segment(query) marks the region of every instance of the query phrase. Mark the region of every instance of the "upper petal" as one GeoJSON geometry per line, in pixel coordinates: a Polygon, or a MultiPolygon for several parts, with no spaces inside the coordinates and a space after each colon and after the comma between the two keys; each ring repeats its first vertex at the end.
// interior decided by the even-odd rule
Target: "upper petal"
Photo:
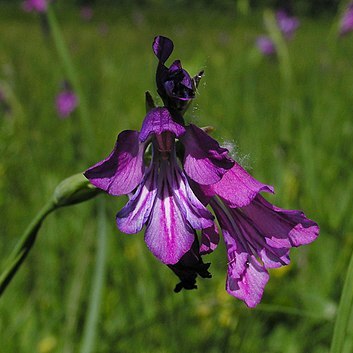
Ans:
{"type": "Polygon", "coordinates": [[[173,50],[174,46],[172,41],[168,38],[163,36],[156,36],[154,39],[152,46],[154,52],[160,62],[164,64],[171,54],[173,50]]]}
{"type": "Polygon", "coordinates": [[[228,157],[228,150],[219,146],[217,141],[212,138],[201,129],[192,124],[186,127],[186,133],[180,138],[185,148],[185,153],[184,168],[189,177],[198,183],[204,185],[209,185],[218,182],[226,172],[228,170],[234,165],[234,161],[228,157]]]}
{"type": "Polygon", "coordinates": [[[107,158],[88,169],[84,174],[87,179],[95,186],[113,195],[118,195],[127,194],[134,190],[142,180],[144,169],[143,157],[144,151],[144,144],[139,143],[139,133],[136,131],[127,130],[120,133],[113,151],[111,153],[107,158]]]}
{"type": "Polygon", "coordinates": [[[263,191],[268,192],[274,192],[273,187],[265,184],[263,184],[254,178],[242,168],[236,161],[234,165],[227,173],[225,173],[221,181],[210,187],[213,190],[203,190],[207,193],[211,193],[216,194],[224,199],[229,206],[233,208],[246,206],[255,198],[258,193],[263,191]]]}
{"type": "Polygon", "coordinates": [[[147,140],[150,135],[154,133],[155,134],[160,134],[163,132],[168,131],[174,133],[176,137],[180,137],[181,135],[185,133],[185,128],[178,123],[174,121],[168,109],[163,107],[157,107],[148,112],[143,122],[141,130],[139,137],[142,142],[147,140]]]}

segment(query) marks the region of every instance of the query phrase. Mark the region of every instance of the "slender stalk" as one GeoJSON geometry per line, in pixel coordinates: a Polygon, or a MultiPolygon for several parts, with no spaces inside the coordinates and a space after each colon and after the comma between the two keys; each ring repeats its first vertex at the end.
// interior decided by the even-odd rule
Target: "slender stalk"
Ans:
{"type": "Polygon", "coordinates": [[[293,76],[291,63],[287,45],[285,40],[278,26],[274,13],[270,11],[265,11],[264,16],[264,21],[267,29],[271,38],[275,45],[278,57],[281,76],[281,80],[283,96],[281,102],[280,125],[279,123],[280,131],[280,135],[283,142],[289,142],[291,134],[290,128],[291,120],[291,115],[289,102],[290,102],[292,91],[293,76]]]}
{"type": "Polygon", "coordinates": [[[84,156],[87,157],[87,153],[88,140],[90,143],[90,145],[94,146],[94,136],[89,117],[89,112],[85,98],[83,93],[75,70],[61,31],[53,10],[51,5],[49,6],[47,14],[48,21],[51,31],[53,37],[53,41],[55,45],[58,55],[63,65],[63,69],[79,99],[79,103],[77,109],[80,117],[82,129],[87,140],[83,143],[84,151],[84,156]]]}
{"type": "Polygon", "coordinates": [[[21,265],[26,258],[34,243],[36,239],[39,230],[41,226],[43,221],[49,213],[51,213],[56,207],[52,200],[44,206],[32,221],[23,234],[20,240],[10,255],[5,265],[5,270],[1,273],[0,278],[0,296],[1,296],[14,276],[21,265]]]}
{"type": "Polygon", "coordinates": [[[104,199],[100,199],[98,205],[98,220],[97,253],[94,274],[91,286],[88,315],[84,330],[84,334],[80,351],[80,353],[90,353],[94,351],[96,336],[96,332],[102,295],[105,276],[106,259],[107,249],[107,237],[105,209],[105,204],[104,199]]]}
{"type": "Polygon", "coordinates": [[[337,315],[335,323],[333,337],[331,342],[331,346],[330,353],[343,353],[341,352],[349,353],[353,352],[352,345],[352,337],[349,337],[349,332],[351,329],[350,324],[353,319],[353,253],[352,253],[345,280],[338,309],[337,315]]]}

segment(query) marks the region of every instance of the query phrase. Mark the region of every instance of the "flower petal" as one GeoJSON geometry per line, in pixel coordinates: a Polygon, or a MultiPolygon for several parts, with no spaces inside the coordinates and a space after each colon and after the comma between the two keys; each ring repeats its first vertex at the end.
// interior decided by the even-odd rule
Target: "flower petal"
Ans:
{"type": "Polygon", "coordinates": [[[173,42],[168,38],[163,36],[156,36],[154,39],[152,46],[154,52],[160,62],[164,64],[171,54],[174,48],[173,42]]]}
{"type": "Polygon", "coordinates": [[[185,133],[185,128],[178,123],[174,121],[168,109],[163,107],[158,107],[151,110],[146,116],[143,122],[141,130],[139,137],[141,142],[145,142],[152,133],[157,134],[161,134],[166,131],[174,133],[176,137],[180,137],[181,135],[185,133]]]}
{"type": "Polygon", "coordinates": [[[212,226],[202,230],[201,235],[201,240],[200,253],[203,255],[208,254],[214,251],[217,246],[219,242],[219,236],[218,229],[215,223],[214,222],[212,226]]]}
{"type": "Polygon", "coordinates": [[[273,205],[264,199],[262,196],[258,195],[251,204],[242,209],[245,214],[256,223],[261,233],[265,235],[267,244],[274,248],[286,248],[295,247],[313,242],[318,236],[319,232],[319,226],[313,221],[307,218],[303,212],[296,210],[288,210],[282,209],[273,205]]]}
{"type": "Polygon", "coordinates": [[[136,188],[143,178],[144,166],[143,160],[144,148],[144,144],[139,143],[137,131],[126,130],[120,133],[113,151],[111,153],[107,158],[91,167],[84,173],[85,177],[95,186],[106,191],[110,194],[118,196],[119,195],[131,193],[136,188]]]}
{"type": "Polygon", "coordinates": [[[226,289],[228,293],[245,302],[247,306],[254,307],[260,303],[265,286],[269,279],[269,275],[267,271],[255,258],[255,257],[249,254],[234,237],[230,236],[228,232],[224,231],[223,233],[226,241],[228,257],[228,268],[226,289]]]}
{"type": "Polygon", "coordinates": [[[221,148],[217,141],[212,138],[201,129],[192,124],[186,127],[186,132],[180,139],[184,145],[185,149],[185,153],[184,168],[189,177],[198,183],[204,185],[214,184],[219,181],[226,172],[228,170],[234,165],[234,161],[228,157],[228,150],[224,148],[221,148]]]}
{"type": "Polygon", "coordinates": [[[185,216],[186,220],[190,223],[191,227],[195,229],[205,229],[213,226],[214,224],[213,220],[214,218],[210,211],[200,202],[193,192],[190,187],[187,179],[185,175],[178,166],[172,166],[174,172],[172,176],[171,184],[173,185],[174,196],[175,196],[179,206],[185,216]]]}
{"type": "Polygon", "coordinates": [[[158,183],[158,189],[157,194],[147,225],[145,236],[145,240],[147,245],[154,255],[161,261],[166,264],[176,264],[180,259],[191,247],[194,240],[194,231],[187,220],[179,201],[173,192],[177,185],[173,185],[173,179],[170,168],[167,161],[163,161],[160,167],[160,173],[158,183]]]}
{"type": "Polygon", "coordinates": [[[130,234],[133,234],[139,232],[147,221],[157,192],[157,171],[152,166],[146,173],[143,181],[123,209],[118,212],[116,216],[117,227],[123,232],[130,234]]]}
{"type": "Polygon", "coordinates": [[[273,187],[265,184],[263,184],[254,178],[249,174],[236,162],[233,167],[224,175],[221,181],[216,184],[211,186],[211,190],[203,190],[207,193],[212,193],[216,194],[226,201],[227,205],[233,208],[238,207],[242,207],[247,205],[255,198],[258,193],[263,191],[274,193],[273,187]]]}

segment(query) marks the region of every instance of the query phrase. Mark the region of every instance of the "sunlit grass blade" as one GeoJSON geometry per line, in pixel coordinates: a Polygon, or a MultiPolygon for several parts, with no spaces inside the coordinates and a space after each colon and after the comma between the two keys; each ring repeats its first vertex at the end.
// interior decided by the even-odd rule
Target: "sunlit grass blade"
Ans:
{"type": "Polygon", "coordinates": [[[348,353],[353,352],[353,337],[349,333],[352,329],[351,325],[353,318],[353,254],[352,254],[349,265],[342,292],[335,324],[334,328],[334,332],[331,344],[331,348],[330,353],[348,353]]]}
{"type": "Polygon", "coordinates": [[[84,330],[84,334],[80,353],[87,353],[94,352],[96,334],[97,332],[97,326],[104,283],[106,262],[107,248],[107,232],[104,199],[101,199],[98,205],[98,220],[97,243],[97,249],[96,262],[91,287],[91,291],[88,309],[87,319],[84,330]]]}

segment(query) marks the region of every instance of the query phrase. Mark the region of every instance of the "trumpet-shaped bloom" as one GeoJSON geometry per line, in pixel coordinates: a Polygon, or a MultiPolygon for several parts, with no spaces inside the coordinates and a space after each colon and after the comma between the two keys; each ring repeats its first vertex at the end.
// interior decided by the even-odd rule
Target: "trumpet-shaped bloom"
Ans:
{"type": "Polygon", "coordinates": [[[159,107],[150,111],[145,118],[140,132],[134,131],[125,131],[120,134],[113,152],[106,159],[89,169],[85,174],[92,184],[114,195],[130,194],[130,198],[127,204],[117,215],[116,219],[118,228],[125,233],[137,233],[146,225],[145,238],[147,246],[157,258],[166,264],[176,264],[190,249],[195,239],[195,230],[203,230],[213,226],[213,216],[194,194],[189,184],[188,177],[198,182],[200,177],[195,171],[196,167],[203,170],[202,182],[206,184],[210,182],[219,181],[225,172],[233,166],[233,162],[227,155],[227,151],[200,129],[195,126],[184,126],[174,121],[170,111],[166,108],[159,107]],[[178,161],[175,145],[176,137],[182,141],[186,139],[184,144],[185,154],[184,161],[178,161]],[[145,150],[149,144],[152,150],[151,162],[146,166],[144,160],[145,150]],[[193,149],[193,144],[200,144],[197,150],[193,149]]]}
{"type": "Polygon", "coordinates": [[[228,261],[227,290],[230,294],[242,300],[250,307],[256,306],[260,301],[269,276],[268,269],[288,265],[290,248],[310,243],[318,236],[319,229],[316,223],[310,220],[300,211],[282,209],[271,204],[262,197],[261,192],[273,192],[273,188],[256,180],[229,156],[228,150],[222,147],[203,130],[192,124],[184,124],[183,113],[194,96],[198,77],[192,79],[177,60],[168,68],[164,65],[174,48],[171,39],[160,36],[153,41],[153,50],[159,61],[156,77],[158,91],[166,106],[152,108],[147,114],[139,131],[126,130],[120,133],[114,148],[109,156],[86,171],[85,175],[93,185],[115,196],[128,195],[129,200],[116,216],[117,227],[123,232],[130,234],[140,232],[145,226],[145,241],[151,252],[181,279],[174,291],[196,288],[196,277],[210,278],[209,265],[201,257],[215,250],[221,238],[214,217],[207,206],[213,209],[226,245],[228,261]]]}
{"type": "Polygon", "coordinates": [[[226,244],[228,259],[227,292],[242,300],[250,307],[256,306],[260,301],[266,284],[269,278],[268,269],[280,267],[289,264],[289,248],[311,243],[318,236],[319,228],[316,223],[308,219],[301,211],[281,209],[269,203],[261,196],[259,192],[273,192],[273,187],[261,183],[248,174],[241,166],[235,163],[232,169],[225,174],[220,182],[207,186],[198,186],[196,193],[204,204],[210,204],[218,220],[226,244]]]}

